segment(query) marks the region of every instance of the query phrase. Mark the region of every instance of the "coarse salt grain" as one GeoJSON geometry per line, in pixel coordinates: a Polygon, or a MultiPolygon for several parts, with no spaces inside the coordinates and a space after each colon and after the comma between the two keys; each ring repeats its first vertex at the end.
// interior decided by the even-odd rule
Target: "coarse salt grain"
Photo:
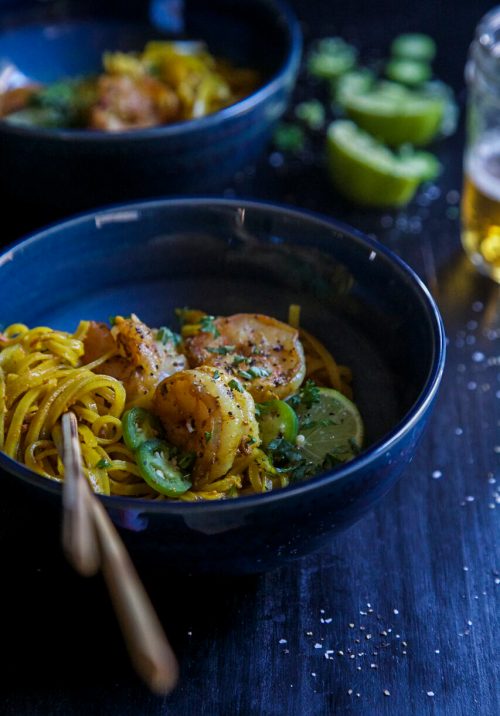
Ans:
{"type": "Polygon", "coordinates": [[[383,693],[385,696],[390,696],[390,691],[386,689],[385,690],[384,688],[383,693]]]}
{"type": "Polygon", "coordinates": [[[432,697],[435,695],[433,691],[427,691],[427,696],[432,697]]]}
{"type": "Polygon", "coordinates": [[[393,613],[396,615],[400,614],[399,613],[398,609],[393,609],[393,613]]]}
{"type": "Polygon", "coordinates": [[[317,642],[314,646],[315,649],[323,649],[322,644],[318,643],[317,642]]]}
{"type": "Polygon", "coordinates": [[[287,640],[283,638],[279,640],[279,644],[286,644],[287,642],[287,640]]]}

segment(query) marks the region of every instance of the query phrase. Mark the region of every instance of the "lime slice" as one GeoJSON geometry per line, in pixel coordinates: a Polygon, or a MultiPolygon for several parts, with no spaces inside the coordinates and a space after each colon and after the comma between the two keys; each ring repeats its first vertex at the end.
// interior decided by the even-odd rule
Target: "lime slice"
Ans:
{"type": "Polygon", "coordinates": [[[391,52],[393,56],[424,62],[430,62],[434,59],[436,52],[436,45],[433,39],[428,35],[421,33],[406,33],[398,36],[394,39],[391,45],[391,52]]]}
{"type": "Polygon", "coordinates": [[[375,75],[368,69],[363,68],[358,70],[352,70],[339,77],[334,88],[334,100],[343,107],[350,97],[366,93],[370,90],[375,81],[375,75]]]}
{"type": "Polygon", "coordinates": [[[312,466],[311,470],[313,474],[319,471],[351,459],[359,453],[362,445],[364,430],[362,419],[355,404],[341,393],[335,390],[326,388],[319,388],[319,401],[313,403],[308,409],[300,405],[297,409],[299,420],[299,434],[305,439],[300,448],[304,457],[312,466]]]}
{"type": "Polygon", "coordinates": [[[347,43],[342,38],[336,37],[321,39],[314,47],[308,58],[307,65],[308,70],[311,75],[327,80],[331,80],[335,79],[355,66],[357,57],[357,52],[355,48],[347,43]]]}
{"type": "Polygon", "coordinates": [[[395,146],[407,143],[418,145],[426,145],[438,134],[443,118],[445,107],[443,99],[436,95],[430,95],[408,89],[402,85],[391,82],[378,82],[369,92],[349,96],[344,103],[346,114],[361,127],[389,145],[395,146]]]}
{"type": "Polygon", "coordinates": [[[394,58],[387,63],[385,70],[387,77],[391,80],[411,86],[417,86],[430,79],[432,75],[432,68],[428,63],[414,60],[399,58],[394,58]]]}
{"type": "Polygon", "coordinates": [[[328,166],[332,181],[338,190],[349,199],[361,205],[378,207],[403,205],[412,198],[419,184],[424,180],[434,178],[439,170],[439,163],[434,156],[426,152],[415,152],[408,150],[398,155],[347,120],[337,120],[329,126],[327,134],[327,156],[328,166]]]}

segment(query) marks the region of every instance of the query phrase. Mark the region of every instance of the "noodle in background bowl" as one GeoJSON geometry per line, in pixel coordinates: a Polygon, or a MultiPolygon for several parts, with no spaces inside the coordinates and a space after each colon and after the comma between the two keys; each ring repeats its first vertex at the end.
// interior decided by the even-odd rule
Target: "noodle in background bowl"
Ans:
{"type": "MultiPolygon", "coordinates": [[[[107,320],[110,315],[135,313],[150,326],[174,324],[174,307],[189,305],[217,314],[261,312],[286,321],[289,303],[302,304],[301,324],[325,343],[337,360],[352,367],[354,397],[366,424],[365,449],[354,460],[308,481],[267,494],[207,503],[181,503],[114,497],[101,497],[136,560],[187,573],[248,573],[268,570],[326,545],[335,533],[357,521],[388,492],[412,457],[431,410],[442,375],[445,353],[443,325],[435,304],[420,280],[404,263],[377,242],[324,217],[284,207],[248,201],[204,199],[150,201],[97,210],[47,228],[10,247],[0,255],[0,323],[20,322],[73,331],[81,318],[107,320]]],[[[34,532],[59,523],[61,486],[38,475],[0,453],[0,471],[34,516],[27,521],[27,529],[34,532]]]]}

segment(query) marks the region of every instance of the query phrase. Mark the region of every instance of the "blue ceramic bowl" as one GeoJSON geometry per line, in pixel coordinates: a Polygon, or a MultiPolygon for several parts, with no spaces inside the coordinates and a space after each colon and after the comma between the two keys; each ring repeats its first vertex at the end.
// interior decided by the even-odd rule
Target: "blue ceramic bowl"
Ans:
{"type": "MultiPolygon", "coordinates": [[[[289,303],[301,303],[303,325],[324,341],[338,360],[353,367],[354,393],[366,426],[366,447],[356,459],[332,471],[295,486],[262,495],[209,503],[156,502],[111,496],[102,500],[117,524],[124,528],[124,537],[135,556],[153,560],[156,564],[190,572],[250,572],[270,569],[323,546],[337,532],[355,522],[388,492],[412,457],[431,410],[442,375],[445,353],[443,326],[436,305],[419,279],[403,262],[377,242],[329,219],[288,208],[238,200],[186,199],[136,203],[88,213],[34,234],[0,255],[0,322],[17,322],[73,330],[83,317],[106,321],[110,314],[135,312],[149,325],[174,325],[174,307],[188,305],[216,314],[255,310],[286,320],[289,303]]],[[[61,488],[0,453],[0,469],[18,478],[26,499],[59,504],[61,488]]]]}
{"type": "Polygon", "coordinates": [[[238,170],[254,161],[268,141],[276,122],[285,110],[298,71],[301,49],[301,34],[298,22],[282,0],[175,0],[144,2],[69,2],[65,3],[7,2],[3,0],[0,22],[0,62],[11,61],[28,77],[44,82],[98,71],[103,51],[111,49],[140,50],[148,39],[185,37],[205,40],[213,53],[231,59],[239,65],[258,69],[264,79],[256,92],[233,105],[207,117],[144,130],[111,133],[98,131],[21,128],[0,121],[0,190],[5,207],[16,206],[18,223],[26,216],[36,216],[38,223],[103,203],[170,194],[205,194],[223,189],[238,170]],[[182,18],[175,12],[182,4],[184,8],[182,18]]]}

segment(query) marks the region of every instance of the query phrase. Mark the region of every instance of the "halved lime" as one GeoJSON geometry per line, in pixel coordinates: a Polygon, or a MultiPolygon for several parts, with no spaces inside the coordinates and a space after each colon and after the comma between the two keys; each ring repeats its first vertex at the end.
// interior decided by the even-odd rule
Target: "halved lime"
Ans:
{"type": "Polygon", "coordinates": [[[344,102],[345,111],[359,126],[372,134],[382,141],[392,146],[408,143],[416,145],[424,145],[430,142],[438,133],[443,119],[445,104],[442,98],[435,95],[427,95],[423,92],[408,89],[400,84],[382,81],[373,86],[369,92],[348,96],[344,102]]]}
{"type": "Polygon", "coordinates": [[[355,404],[341,393],[333,389],[325,388],[319,388],[319,401],[312,404],[310,408],[298,407],[297,411],[299,418],[299,435],[303,436],[304,440],[300,447],[304,457],[312,466],[312,471],[317,473],[321,470],[349,460],[358,454],[362,446],[364,432],[363,421],[355,404]]]}
{"type": "Polygon", "coordinates": [[[434,178],[439,171],[439,163],[433,155],[422,151],[415,152],[410,150],[397,154],[365,132],[356,127],[354,123],[347,120],[337,120],[329,126],[327,134],[327,155],[328,167],[332,181],[338,190],[349,199],[361,205],[378,207],[403,205],[411,199],[421,181],[434,178]]]}

